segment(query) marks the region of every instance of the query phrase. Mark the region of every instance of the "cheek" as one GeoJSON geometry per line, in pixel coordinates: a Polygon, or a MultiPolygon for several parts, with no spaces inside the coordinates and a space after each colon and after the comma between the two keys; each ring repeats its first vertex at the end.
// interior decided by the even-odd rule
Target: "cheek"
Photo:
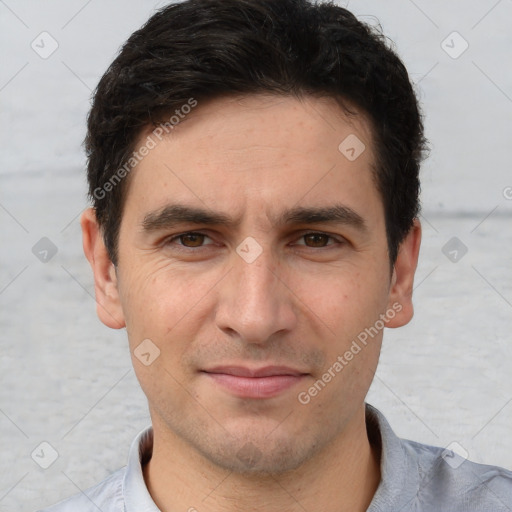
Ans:
{"type": "Polygon", "coordinates": [[[154,339],[158,343],[165,343],[166,339],[177,326],[183,324],[188,324],[190,319],[200,314],[203,299],[215,282],[215,276],[205,273],[200,277],[185,276],[182,270],[175,268],[170,268],[168,262],[152,262],[151,266],[142,264],[135,266],[133,271],[122,276],[120,290],[121,301],[126,321],[128,333],[135,343],[140,337],[154,339]]]}
{"type": "Polygon", "coordinates": [[[382,279],[382,275],[378,276],[374,268],[366,266],[364,270],[351,267],[333,273],[322,275],[306,275],[299,280],[296,293],[300,300],[314,313],[321,323],[340,339],[345,339],[355,335],[369,324],[373,323],[387,303],[386,284],[382,279]]]}
{"type": "Polygon", "coordinates": [[[202,303],[201,298],[204,294],[202,286],[195,285],[190,279],[184,279],[183,274],[163,265],[157,270],[149,270],[140,265],[137,271],[125,276],[121,294],[132,361],[137,377],[143,390],[154,405],[164,401],[166,393],[174,396],[173,405],[181,404],[181,400],[186,400],[178,383],[183,377],[180,360],[184,351],[197,334],[197,330],[201,325],[200,316],[202,303]],[[147,365],[139,356],[150,352],[151,363],[147,365]]]}

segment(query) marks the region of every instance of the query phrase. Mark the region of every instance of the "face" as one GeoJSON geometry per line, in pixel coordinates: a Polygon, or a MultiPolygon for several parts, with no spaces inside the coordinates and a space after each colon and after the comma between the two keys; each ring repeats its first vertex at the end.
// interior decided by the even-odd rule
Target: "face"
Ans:
{"type": "MultiPolygon", "coordinates": [[[[148,400],[154,428],[170,439],[178,440],[218,466],[238,472],[280,472],[295,469],[345,432],[361,409],[377,365],[384,323],[394,328],[410,319],[410,292],[419,242],[405,243],[394,271],[390,272],[383,206],[371,175],[375,159],[370,125],[361,114],[348,120],[333,100],[252,96],[216,100],[200,105],[172,132],[152,148],[131,173],[120,231],[118,268],[104,266],[105,283],[96,275],[101,320],[112,327],[126,326],[135,371],[148,400]]],[[[142,143],[150,132],[141,135],[142,143]]]]}

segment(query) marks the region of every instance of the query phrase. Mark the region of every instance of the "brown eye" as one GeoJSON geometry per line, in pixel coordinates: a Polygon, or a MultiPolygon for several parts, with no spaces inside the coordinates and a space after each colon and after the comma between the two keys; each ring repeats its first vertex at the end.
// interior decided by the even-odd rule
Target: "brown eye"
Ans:
{"type": "Polygon", "coordinates": [[[308,247],[326,247],[331,237],[325,234],[319,233],[311,233],[305,235],[303,237],[308,247]]]}
{"type": "Polygon", "coordinates": [[[196,233],[189,233],[181,235],[178,237],[182,245],[189,247],[198,247],[202,246],[204,242],[205,236],[204,234],[196,233]]]}

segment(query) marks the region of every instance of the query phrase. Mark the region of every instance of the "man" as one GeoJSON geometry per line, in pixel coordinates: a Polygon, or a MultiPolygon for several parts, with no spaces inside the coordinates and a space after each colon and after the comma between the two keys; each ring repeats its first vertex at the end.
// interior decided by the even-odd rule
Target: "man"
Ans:
{"type": "Polygon", "coordinates": [[[470,511],[512,511],[512,471],[456,460],[458,456],[443,449],[398,439],[381,413],[364,401],[378,363],[384,327],[397,328],[409,322],[413,313],[411,298],[421,236],[418,214],[419,168],[426,144],[417,101],[404,66],[380,36],[346,10],[329,3],[313,4],[305,0],[190,0],[164,8],[132,35],[99,83],[88,120],[87,148],[90,195],[94,206],[82,215],[84,251],[93,269],[99,317],[109,328],[126,328],[135,372],[148,400],[152,425],[134,440],[126,467],[86,492],[47,510],[52,511],[320,511],[325,512],[470,511]]]}

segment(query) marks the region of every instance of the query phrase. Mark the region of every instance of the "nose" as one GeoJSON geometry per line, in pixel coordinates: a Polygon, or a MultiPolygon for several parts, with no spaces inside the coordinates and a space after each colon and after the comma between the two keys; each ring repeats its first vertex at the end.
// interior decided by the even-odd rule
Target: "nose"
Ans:
{"type": "Polygon", "coordinates": [[[237,337],[242,342],[262,345],[267,343],[279,333],[290,331],[296,326],[297,320],[290,283],[286,282],[286,276],[280,273],[279,266],[270,250],[264,250],[255,261],[250,263],[246,261],[237,254],[233,254],[233,267],[224,280],[218,294],[219,302],[216,312],[216,323],[219,329],[231,337],[237,337]]]}

